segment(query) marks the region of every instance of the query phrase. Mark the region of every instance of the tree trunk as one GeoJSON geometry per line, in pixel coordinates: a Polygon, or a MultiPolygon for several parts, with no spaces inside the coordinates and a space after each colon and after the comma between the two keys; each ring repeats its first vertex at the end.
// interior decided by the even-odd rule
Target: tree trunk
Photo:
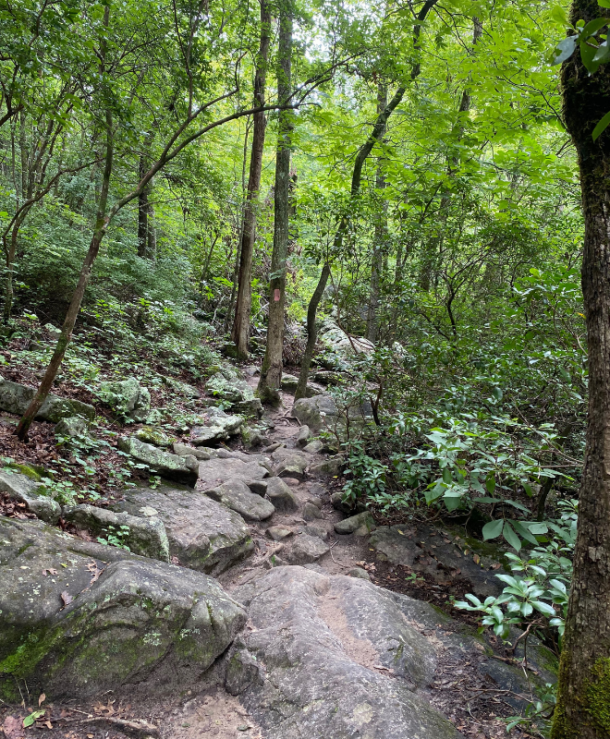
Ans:
{"type": "MultiPolygon", "coordinates": [[[[279,391],[283,366],[282,359],[283,349],[286,267],[289,233],[290,183],[290,168],[293,121],[293,113],[289,110],[282,110],[279,114],[279,125],[276,161],[275,186],[274,238],[269,289],[269,312],[266,347],[258,388],[258,394],[263,402],[278,405],[280,401],[279,391]]],[[[291,93],[291,78],[293,11],[292,0],[281,0],[279,21],[278,76],[278,101],[282,104],[289,100],[291,93]]]]}
{"type": "MultiPolygon", "coordinates": [[[[247,359],[251,308],[251,273],[256,231],[256,212],[262,169],[266,123],[265,112],[254,113],[254,125],[247,195],[245,207],[238,280],[238,291],[232,335],[238,357],[247,359]]],[[[254,106],[264,106],[267,63],[270,39],[271,14],[266,0],[260,0],[260,43],[254,83],[254,106]]]]}
{"type": "MultiPolygon", "coordinates": [[[[610,131],[606,131],[595,143],[592,138],[593,128],[610,108],[610,66],[604,63],[594,75],[587,73],[577,51],[562,70],[565,121],[578,153],[585,227],[582,280],[588,339],[589,399],[585,460],[579,502],[578,532],[574,557],[574,572],[560,666],[558,701],[551,735],[553,739],[597,739],[610,737],[610,184],[608,180],[610,165],[610,131]]],[[[595,0],[573,0],[571,20],[575,24],[582,19],[586,22],[608,15],[595,0]]]]}
{"type": "MultiPolygon", "coordinates": [[[[387,220],[387,203],[384,199],[381,205],[381,211],[378,216],[375,226],[371,273],[367,319],[366,338],[374,344],[377,340],[377,315],[379,300],[380,279],[383,262],[383,258],[387,253],[387,239],[388,235],[387,220]]],[[[378,90],[377,113],[379,114],[387,107],[387,85],[380,83],[378,90]]],[[[379,157],[376,178],[376,187],[381,196],[386,186],[381,160],[379,157]]]]}
{"type": "MultiPolygon", "coordinates": [[[[148,218],[149,212],[149,207],[148,198],[149,190],[148,186],[143,189],[138,198],[138,256],[142,258],[146,257],[148,253],[149,229],[149,222],[148,218]]],[[[139,178],[142,179],[147,171],[145,155],[141,154],[139,161],[139,178]]]]}
{"type": "Polygon", "coordinates": [[[301,365],[301,370],[295,394],[295,400],[306,397],[306,392],[309,370],[313,356],[317,339],[317,331],[316,316],[318,307],[323,295],[330,273],[330,267],[328,262],[325,262],[319,281],[309,303],[307,317],[307,342],[301,365]]]}

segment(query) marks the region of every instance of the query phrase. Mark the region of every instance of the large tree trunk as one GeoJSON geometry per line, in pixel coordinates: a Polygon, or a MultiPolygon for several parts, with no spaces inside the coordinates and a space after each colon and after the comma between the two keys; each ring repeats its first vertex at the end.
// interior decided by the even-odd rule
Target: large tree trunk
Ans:
{"type": "MultiPolygon", "coordinates": [[[[148,255],[149,237],[149,187],[146,186],[139,195],[138,200],[138,256],[144,258],[148,255]]],[[[146,156],[142,154],[139,161],[139,178],[142,179],[147,171],[146,156]]]]}
{"type": "MultiPolygon", "coordinates": [[[[596,123],[610,110],[610,65],[602,65],[597,73],[590,75],[584,67],[577,52],[564,66],[562,74],[565,120],[577,150],[580,170],[585,229],[582,278],[588,340],[589,402],[585,460],[579,502],[578,532],[574,557],[574,573],[560,667],[558,702],[552,730],[552,739],[598,739],[610,737],[610,183],[607,176],[610,166],[610,131],[606,131],[595,143],[591,136],[596,123]]],[[[571,19],[574,25],[582,18],[585,22],[608,14],[594,0],[574,0],[571,19]]]]}
{"type": "Polygon", "coordinates": [[[295,394],[295,400],[306,397],[309,370],[313,356],[317,339],[317,325],[316,320],[317,310],[325,289],[330,273],[330,267],[328,262],[325,262],[316,288],[309,303],[307,317],[307,342],[301,365],[301,370],[295,394]]]}
{"type": "MultiPolygon", "coordinates": [[[[274,405],[280,404],[279,392],[283,366],[282,360],[283,350],[286,269],[289,232],[290,188],[290,168],[293,122],[293,113],[289,110],[282,110],[279,114],[279,125],[276,161],[275,186],[274,236],[269,291],[269,312],[266,347],[258,388],[258,393],[262,401],[274,405]]],[[[278,102],[283,105],[289,100],[291,93],[291,76],[293,11],[292,0],[281,0],[280,5],[278,62],[278,102]]]]}
{"type": "MultiPolygon", "coordinates": [[[[238,357],[245,359],[248,355],[248,347],[251,307],[251,281],[252,263],[256,232],[256,212],[262,169],[266,123],[265,112],[254,113],[254,126],[246,203],[245,207],[238,280],[238,291],[232,335],[238,357]]],[[[264,106],[267,63],[270,41],[271,14],[266,0],[260,0],[260,43],[254,83],[254,106],[264,106]]]]}
{"type": "MultiPolygon", "coordinates": [[[[379,302],[380,282],[384,256],[387,256],[388,229],[387,224],[387,200],[381,203],[380,211],[377,215],[377,221],[375,225],[373,252],[371,266],[371,275],[369,291],[369,300],[367,316],[366,338],[373,343],[377,342],[378,322],[377,315],[379,302]]],[[[377,113],[381,114],[387,105],[387,85],[380,83],[378,90],[377,113]]],[[[381,197],[386,186],[381,157],[379,158],[376,179],[376,187],[381,197]]]]}

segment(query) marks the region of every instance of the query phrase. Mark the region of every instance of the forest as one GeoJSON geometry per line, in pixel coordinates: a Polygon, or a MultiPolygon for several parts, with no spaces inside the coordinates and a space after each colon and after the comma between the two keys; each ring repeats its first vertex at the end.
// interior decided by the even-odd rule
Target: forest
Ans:
{"type": "Polygon", "coordinates": [[[610,738],[610,384],[610,0],[152,0],[0,0],[0,727],[7,739],[49,737],[257,737],[261,739],[431,739],[501,737],[610,738]]]}

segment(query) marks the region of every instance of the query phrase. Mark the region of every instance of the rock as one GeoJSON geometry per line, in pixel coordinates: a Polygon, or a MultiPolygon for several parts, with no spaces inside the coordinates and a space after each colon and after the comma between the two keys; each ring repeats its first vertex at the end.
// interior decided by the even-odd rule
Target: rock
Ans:
{"type": "Polygon", "coordinates": [[[253,416],[259,418],[263,415],[263,406],[261,400],[258,398],[253,397],[248,399],[231,404],[231,410],[247,415],[245,416],[253,416]]]}
{"type": "Polygon", "coordinates": [[[241,380],[237,378],[227,378],[220,373],[218,373],[211,378],[206,384],[206,389],[208,393],[214,397],[233,403],[237,403],[254,398],[254,394],[252,389],[245,380],[241,380]]]}
{"type": "Polygon", "coordinates": [[[87,435],[88,431],[88,422],[83,418],[79,416],[71,416],[60,420],[56,425],[54,431],[55,435],[61,437],[66,437],[70,439],[77,437],[82,437],[87,435]]]}
{"type": "Polygon", "coordinates": [[[487,569],[498,561],[472,553],[465,554],[444,532],[426,524],[379,527],[372,535],[368,545],[375,550],[379,559],[406,566],[413,570],[423,573],[440,582],[448,579],[448,572],[453,571],[452,577],[460,576],[469,580],[471,584],[471,592],[482,598],[499,595],[502,591],[503,585],[495,578],[496,570],[487,569]],[[474,561],[475,555],[479,563],[474,561]]]}
{"type": "Polygon", "coordinates": [[[336,420],[338,412],[337,407],[333,399],[328,395],[323,394],[312,398],[303,398],[296,401],[293,406],[292,413],[293,417],[297,418],[301,423],[307,425],[314,432],[321,430],[336,420]]]}
{"type": "Polygon", "coordinates": [[[303,449],[304,453],[315,454],[320,452],[324,449],[325,445],[321,440],[315,439],[307,444],[303,449]]]}
{"type": "MultiPolygon", "coordinates": [[[[96,414],[95,408],[78,400],[63,398],[50,393],[35,418],[57,424],[62,419],[77,416],[81,416],[89,421],[94,421],[96,414]]],[[[24,414],[35,394],[36,390],[0,377],[0,409],[9,413],[20,416],[24,414]]]]}
{"type": "Polygon", "coordinates": [[[318,464],[310,466],[310,474],[319,477],[331,476],[335,477],[340,474],[344,463],[343,457],[339,456],[331,457],[318,464]]]}
{"type": "Polygon", "coordinates": [[[198,477],[198,461],[193,457],[183,457],[163,451],[152,445],[143,442],[133,437],[123,438],[119,439],[118,445],[121,450],[148,466],[151,471],[166,479],[195,487],[198,477]]]}
{"type": "Polygon", "coordinates": [[[317,370],[312,376],[312,380],[323,385],[335,386],[339,386],[345,383],[344,377],[341,373],[325,370],[317,370]]]}
{"type": "Polygon", "coordinates": [[[300,480],[304,478],[305,471],[309,463],[309,458],[302,452],[284,448],[280,448],[272,453],[272,460],[277,463],[276,470],[276,475],[282,477],[294,477],[300,480]]]}
{"type": "Polygon", "coordinates": [[[0,471],[0,492],[6,493],[12,498],[26,504],[27,508],[41,520],[56,525],[61,515],[61,507],[58,502],[45,494],[46,490],[44,484],[35,482],[27,476],[19,473],[9,473],[5,471],[0,471]]]}
{"type": "Polygon", "coordinates": [[[322,518],[324,517],[318,507],[311,502],[307,502],[304,506],[302,512],[302,516],[305,521],[311,521],[322,518]]]}
{"type": "Polygon", "coordinates": [[[310,522],[306,527],[305,525],[304,533],[312,536],[317,537],[323,540],[327,540],[329,532],[325,524],[317,522],[310,522]]]}
{"type": "Polygon", "coordinates": [[[229,415],[217,408],[208,408],[204,416],[201,417],[201,424],[194,427],[191,431],[191,443],[198,446],[207,444],[211,442],[216,442],[226,440],[239,433],[244,420],[243,416],[239,415],[229,415]]]}
{"type": "Polygon", "coordinates": [[[235,596],[248,606],[252,630],[244,633],[234,642],[227,659],[226,689],[240,696],[240,701],[260,725],[265,739],[352,739],[458,739],[460,735],[447,719],[413,689],[423,689],[433,679],[436,663],[434,647],[409,624],[393,594],[363,580],[344,576],[330,576],[302,567],[273,568],[259,579],[237,589],[235,596]]]}
{"type": "Polygon", "coordinates": [[[264,497],[266,495],[268,486],[268,480],[254,480],[247,483],[251,491],[256,494],[264,497]]]}
{"type": "Polygon", "coordinates": [[[178,442],[173,442],[173,451],[176,455],[185,457],[190,456],[194,456],[197,460],[206,461],[216,456],[216,450],[213,450],[215,454],[211,455],[209,450],[189,446],[178,442]]]}
{"type": "Polygon", "coordinates": [[[295,564],[304,564],[314,562],[330,551],[329,546],[321,539],[316,536],[312,536],[304,533],[297,537],[293,545],[291,553],[291,561],[295,564]]]}
{"type": "Polygon", "coordinates": [[[290,529],[279,526],[273,526],[268,528],[266,532],[271,539],[275,541],[281,541],[294,534],[294,532],[290,529]]]}
{"type": "Polygon", "coordinates": [[[271,454],[278,449],[284,446],[284,444],[280,442],[276,442],[266,447],[262,450],[264,454],[271,454]]]}
{"type": "Polygon", "coordinates": [[[268,440],[261,430],[248,426],[242,426],[241,432],[243,444],[250,449],[262,446],[268,440]]]}
{"type": "Polygon", "coordinates": [[[345,535],[353,533],[361,527],[364,527],[367,531],[367,533],[373,530],[376,526],[373,516],[367,511],[365,511],[335,523],[334,529],[337,534],[345,535]]]}
{"type": "Polygon", "coordinates": [[[349,515],[353,514],[354,510],[349,503],[343,501],[343,494],[340,492],[333,492],[330,497],[330,501],[333,507],[336,510],[349,515]]]}
{"type": "Polygon", "coordinates": [[[61,335],[61,329],[57,327],[50,323],[46,323],[43,327],[47,332],[51,338],[56,339],[61,335]]]}
{"type": "Polygon", "coordinates": [[[172,446],[172,438],[170,437],[160,429],[149,426],[143,426],[135,432],[135,437],[141,441],[159,447],[168,447],[172,446]]]}
{"type": "MultiPolygon", "coordinates": [[[[316,499],[320,499],[328,495],[328,491],[326,486],[317,482],[315,482],[308,485],[308,489],[310,494],[316,499]]],[[[321,499],[320,502],[321,505],[321,499]]]]}
{"type": "Polygon", "coordinates": [[[307,444],[311,434],[310,428],[306,425],[302,425],[299,431],[295,438],[296,445],[299,447],[305,447],[307,444]]]}
{"type": "Polygon", "coordinates": [[[142,515],[143,508],[152,508],[156,510],[166,529],[171,557],[176,557],[184,566],[216,576],[249,555],[254,548],[247,525],[240,515],[205,495],[188,490],[161,485],[157,490],[145,488],[126,492],[123,500],[113,505],[113,510],[123,510],[135,516],[142,515]]]}
{"type": "Polygon", "coordinates": [[[165,376],[162,379],[164,383],[170,387],[185,398],[194,399],[199,398],[201,395],[200,391],[195,387],[187,383],[165,376]]]}
{"type": "Polygon", "coordinates": [[[282,375],[281,382],[281,387],[283,391],[294,393],[297,387],[299,379],[297,376],[287,373],[282,375]]]}
{"type": "Polygon", "coordinates": [[[278,477],[272,477],[267,480],[267,489],[266,493],[268,498],[272,503],[276,510],[287,513],[297,511],[299,506],[297,499],[285,482],[278,477]]]}
{"type": "Polygon", "coordinates": [[[107,404],[117,413],[127,419],[137,422],[143,422],[150,412],[151,400],[149,391],[141,386],[135,376],[121,381],[108,381],[100,383],[99,394],[100,399],[107,404]]]}
{"type": "MultiPolygon", "coordinates": [[[[216,581],[200,573],[123,553],[123,559],[107,562],[100,558],[76,553],[72,547],[78,540],[34,522],[24,522],[0,518],[0,609],[2,616],[0,635],[0,696],[7,702],[19,701],[18,681],[24,680],[37,696],[43,689],[50,700],[95,696],[150,679],[147,689],[162,694],[170,682],[174,687],[189,686],[226,650],[245,623],[246,617],[243,607],[225,593],[216,581]]],[[[90,551],[110,551],[114,548],[89,545],[90,551]]]]}
{"type": "Polygon", "coordinates": [[[162,522],[156,515],[155,509],[150,508],[155,514],[142,517],[133,516],[125,512],[119,513],[85,504],[63,508],[63,518],[79,527],[87,530],[97,536],[102,535],[107,539],[109,535],[118,538],[123,546],[135,554],[168,562],[169,558],[169,544],[166,531],[162,522]]]}
{"type": "Polygon", "coordinates": [[[239,480],[247,484],[256,480],[262,480],[269,476],[269,471],[256,461],[244,462],[239,459],[230,457],[223,459],[214,459],[200,463],[199,467],[200,489],[205,490],[215,488],[224,483],[235,480],[239,480]]]}
{"type": "Polygon", "coordinates": [[[215,488],[206,491],[206,495],[237,512],[247,520],[260,521],[265,520],[271,517],[275,511],[273,504],[268,500],[250,491],[249,487],[243,482],[239,480],[232,480],[215,488]]]}
{"type": "Polygon", "coordinates": [[[364,569],[359,567],[355,567],[348,572],[348,576],[362,579],[370,581],[370,574],[364,569]]]}

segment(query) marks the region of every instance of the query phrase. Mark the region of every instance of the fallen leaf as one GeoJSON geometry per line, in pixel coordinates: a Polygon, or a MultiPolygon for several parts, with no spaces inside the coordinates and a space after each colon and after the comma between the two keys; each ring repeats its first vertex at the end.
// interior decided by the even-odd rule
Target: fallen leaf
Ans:
{"type": "Polygon", "coordinates": [[[68,605],[73,601],[73,597],[66,591],[65,591],[61,593],[61,597],[65,607],[66,606],[68,605]]]}
{"type": "Polygon", "coordinates": [[[36,721],[39,718],[45,714],[45,710],[43,709],[41,710],[35,711],[30,714],[23,719],[23,727],[28,727],[33,725],[36,721]]]}
{"type": "Polygon", "coordinates": [[[47,577],[47,574],[53,576],[57,575],[58,573],[57,569],[51,568],[47,568],[43,570],[43,576],[47,577]]]}
{"type": "Polygon", "coordinates": [[[39,697],[38,703],[39,707],[43,704],[42,703],[46,700],[46,696],[43,692],[39,697]]]}
{"type": "Polygon", "coordinates": [[[7,739],[23,739],[24,735],[22,724],[22,720],[20,718],[12,716],[7,716],[4,721],[2,727],[4,733],[7,739]]]}
{"type": "Polygon", "coordinates": [[[476,554],[473,557],[473,559],[474,563],[478,565],[480,562],[480,556],[476,554]]]}
{"type": "Polygon", "coordinates": [[[50,720],[48,720],[45,722],[45,726],[50,729],[53,729],[53,727],[50,720]]]}

